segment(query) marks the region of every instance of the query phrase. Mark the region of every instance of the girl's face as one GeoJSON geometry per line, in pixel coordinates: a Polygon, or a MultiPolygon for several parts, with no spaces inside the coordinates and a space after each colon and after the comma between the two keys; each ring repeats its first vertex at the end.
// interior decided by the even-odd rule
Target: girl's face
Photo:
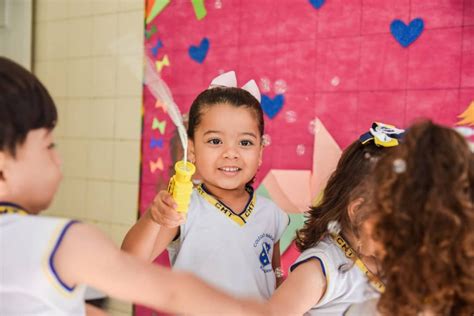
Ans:
{"type": "Polygon", "coordinates": [[[242,107],[236,107],[226,104],[217,104],[208,107],[204,107],[201,114],[201,123],[195,128],[194,139],[189,142],[190,158],[194,157],[196,167],[204,184],[215,194],[223,191],[244,190],[245,186],[255,175],[262,161],[262,144],[257,121],[252,110],[242,107]]]}
{"type": "Polygon", "coordinates": [[[376,216],[371,216],[365,220],[362,224],[360,229],[361,249],[360,251],[362,255],[375,257],[380,260],[382,260],[384,256],[384,249],[380,242],[377,241],[374,237],[374,229],[377,222],[376,216]]]}

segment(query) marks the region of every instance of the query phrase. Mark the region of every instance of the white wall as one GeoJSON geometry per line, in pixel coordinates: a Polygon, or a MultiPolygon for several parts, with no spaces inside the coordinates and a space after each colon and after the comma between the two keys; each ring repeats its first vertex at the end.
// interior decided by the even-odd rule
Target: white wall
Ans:
{"type": "Polygon", "coordinates": [[[19,63],[28,69],[31,69],[32,45],[32,17],[33,7],[32,0],[0,0],[0,56],[5,56],[19,63]]]}
{"type": "MultiPolygon", "coordinates": [[[[75,218],[97,225],[119,245],[127,231],[136,220],[138,205],[139,169],[141,128],[144,0],[36,0],[34,31],[35,42],[33,70],[51,92],[59,110],[59,123],[56,133],[59,151],[63,159],[64,179],[52,207],[47,213],[75,218]]],[[[112,301],[111,310],[113,315],[131,315],[131,305],[112,301]]]]}

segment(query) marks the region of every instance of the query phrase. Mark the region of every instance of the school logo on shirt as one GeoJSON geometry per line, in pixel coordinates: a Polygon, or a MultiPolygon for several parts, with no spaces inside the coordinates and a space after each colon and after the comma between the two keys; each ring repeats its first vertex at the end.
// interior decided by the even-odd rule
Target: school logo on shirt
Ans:
{"type": "Polygon", "coordinates": [[[260,254],[260,262],[262,266],[270,265],[269,252],[271,248],[270,244],[269,244],[266,242],[265,241],[262,245],[262,250],[260,254]]]}
{"type": "Polygon", "coordinates": [[[271,263],[272,255],[272,247],[274,243],[274,237],[269,234],[266,233],[259,235],[255,242],[253,246],[257,249],[256,253],[259,255],[260,269],[265,273],[273,271],[271,263]]]}

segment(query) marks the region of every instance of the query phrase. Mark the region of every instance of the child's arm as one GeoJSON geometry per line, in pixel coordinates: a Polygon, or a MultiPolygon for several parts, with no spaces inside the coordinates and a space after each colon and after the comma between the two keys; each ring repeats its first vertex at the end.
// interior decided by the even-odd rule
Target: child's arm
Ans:
{"type": "Polygon", "coordinates": [[[168,269],[142,261],[118,249],[103,233],[91,226],[84,224],[78,223],[71,226],[66,233],[54,258],[54,264],[57,272],[63,281],[70,286],[78,284],[87,284],[116,298],[141,304],[170,313],[202,314],[207,313],[224,313],[245,314],[249,313],[265,315],[269,310],[257,303],[238,300],[220,292],[188,273],[180,272],[173,272],[168,269]]]}
{"type": "Polygon", "coordinates": [[[85,312],[86,312],[86,316],[109,316],[109,314],[105,311],[97,307],[90,304],[86,303],[85,312]]]}
{"type": "Polygon", "coordinates": [[[277,288],[281,285],[284,280],[284,276],[279,274],[277,271],[282,272],[281,267],[281,265],[280,244],[278,240],[275,244],[274,242],[274,247],[272,259],[272,266],[276,276],[276,288],[277,288]]]}
{"type": "Polygon", "coordinates": [[[268,303],[273,311],[279,315],[302,315],[316,305],[324,294],[327,286],[326,280],[320,262],[315,259],[311,259],[299,265],[291,272],[283,283],[275,292],[268,303]]]}
{"type": "Polygon", "coordinates": [[[123,250],[148,261],[153,261],[168,245],[176,236],[179,230],[179,225],[184,222],[184,217],[176,211],[176,204],[167,191],[160,191],[155,198],[149,209],[128,232],[123,240],[122,247],[123,250]]]}

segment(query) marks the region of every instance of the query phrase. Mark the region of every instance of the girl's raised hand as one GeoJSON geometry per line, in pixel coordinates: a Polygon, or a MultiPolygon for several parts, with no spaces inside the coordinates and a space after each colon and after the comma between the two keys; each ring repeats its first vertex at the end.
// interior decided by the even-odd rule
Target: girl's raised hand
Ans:
{"type": "Polygon", "coordinates": [[[153,221],[164,227],[173,228],[180,226],[185,221],[185,217],[183,214],[176,212],[177,205],[172,196],[165,190],[161,190],[155,197],[153,202],[150,207],[149,213],[153,221]]]}

